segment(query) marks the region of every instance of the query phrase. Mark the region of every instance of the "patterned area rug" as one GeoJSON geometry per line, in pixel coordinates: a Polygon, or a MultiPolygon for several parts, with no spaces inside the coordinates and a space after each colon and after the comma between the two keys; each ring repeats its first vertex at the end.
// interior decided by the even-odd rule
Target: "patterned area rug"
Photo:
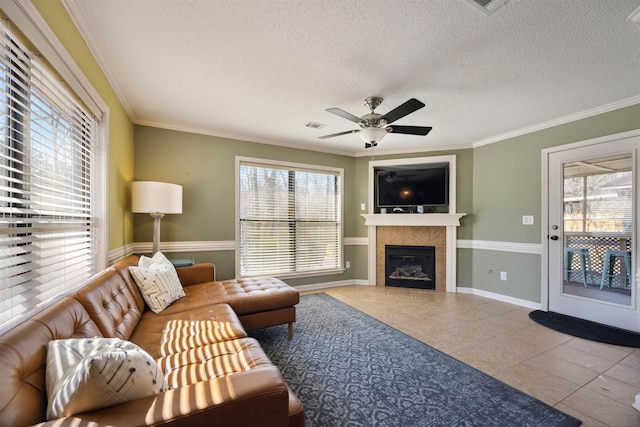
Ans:
{"type": "Polygon", "coordinates": [[[280,369],[285,380],[304,405],[307,427],[384,426],[579,426],[580,421],[553,408],[325,294],[314,294],[301,296],[293,340],[287,340],[286,328],[276,327],[251,332],[250,335],[259,340],[266,353],[280,369]]]}

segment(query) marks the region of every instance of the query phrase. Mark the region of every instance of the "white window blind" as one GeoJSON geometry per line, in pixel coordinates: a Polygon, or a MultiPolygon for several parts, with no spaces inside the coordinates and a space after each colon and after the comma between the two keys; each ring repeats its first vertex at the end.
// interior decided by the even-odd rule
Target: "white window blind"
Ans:
{"type": "Polygon", "coordinates": [[[94,265],[97,223],[95,209],[97,121],[38,57],[30,53],[3,24],[0,28],[0,313],[0,323],[4,323],[89,278],[95,271],[94,265]]]}
{"type": "Polygon", "coordinates": [[[287,165],[272,165],[241,161],[239,165],[238,204],[238,272],[240,276],[304,274],[326,272],[340,269],[342,264],[342,220],[341,173],[336,171],[317,170],[287,165]]]}

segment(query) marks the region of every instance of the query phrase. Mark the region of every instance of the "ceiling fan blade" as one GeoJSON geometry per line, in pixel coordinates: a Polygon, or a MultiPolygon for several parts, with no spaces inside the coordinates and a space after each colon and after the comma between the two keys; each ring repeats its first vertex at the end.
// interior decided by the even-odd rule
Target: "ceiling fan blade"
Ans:
{"type": "Polygon", "coordinates": [[[380,120],[384,119],[387,123],[391,123],[407,115],[412,113],[425,106],[425,104],[418,100],[414,98],[412,98],[389,112],[381,117],[380,120]]]}
{"type": "Polygon", "coordinates": [[[432,127],[412,126],[390,126],[391,130],[391,133],[403,134],[420,135],[427,135],[432,129],[432,127]]]}
{"type": "Polygon", "coordinates": [[[352,130],[336,133],[328,135],[320,136],[319,139],[326,139],[334,137],[348,134],[360,132],[359,128],[358,130],[352,130]]]}
{"type": "Polygon", "coordinates": [[[328,108],[330,109],[326,109],[326,111],[334,114],[351,121],[357,123],[361,123],[362,119],[352,114],[338,108],[328,108]]]}

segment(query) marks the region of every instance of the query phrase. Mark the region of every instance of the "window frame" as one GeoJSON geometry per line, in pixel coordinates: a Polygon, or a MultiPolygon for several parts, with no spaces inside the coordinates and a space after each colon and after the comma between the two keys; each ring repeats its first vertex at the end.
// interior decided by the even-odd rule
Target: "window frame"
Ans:
{"type": "Polygon", "coordinates": [[[284,169],[291,171],[325,172],[335,175],[339,178],[338,217],[339,224],[338,259],[338,267],[329,269],[309,271],[297,271],[286,273],[277,273],[269,274],[270,276],[284,278],[295,278],[312,277],[337,274],[341,274],[345,272],[344,263],[344,169],[334,167],[309,164],[239,156],[236,156],[235,167],[235,246],[236,250],[235,261],[235,273],[236,277],[249,277],[252,275],[242,275],[240,269],[240,247],[241,243],[240,234],[240,168],[242,164],[250,164],[267,168],[273,168],[284,169]]]}
{"type": "MultiPolygon", "coordinates": [[[[96,118],[95,145],[95,157],[92,188],[92,199],[95,204],[94,215],[95,238],[92,246],[94,265],[93,277],[107,267],[108,229],[107,204],[108,198],[108,164],[110,111],[106,104],[33,4],[16,0],[1,0],[0,10],[9,21],[13,30],[26,40],[28,47],[45,61],[53,72],[57,73],[71,91],[96,118]]],[[[7,321],[0,328],[1,332],[48,306],[53,302],[78,289],[93,278],[88,278],[77,283],[73,283],[63,292],[48,298],[7,321]]]]}

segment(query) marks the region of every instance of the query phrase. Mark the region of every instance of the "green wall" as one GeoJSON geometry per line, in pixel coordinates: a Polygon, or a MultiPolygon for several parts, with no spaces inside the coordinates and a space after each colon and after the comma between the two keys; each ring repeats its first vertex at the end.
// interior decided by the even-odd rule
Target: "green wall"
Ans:
{"type": "Polygon", "coordinates": [[[547,148],[640,128],[640,104],[634,106],[543,130],[474,149],[474,168],[473,179],[474,185],[473,210],[474,216],[472,236],[476,240],[489,240],[540,243],[540,228],[521,225],[522,215],[531,214],[535,216],[535,224],[539,225],[541,216],[541,151],[547,148]]]}
{"type": "MultiPolygon", "coordinates": [[[[243,156],[344,168],[344,238],[367,238],[367,229],[361,216],[360,203],[368,203],[368,167],[371,157],[356,158],[229,139],[144,126],[135,126],[135,180],[160,180],[184,185],[183,215],[168,215],[162,220],[161,241],[235,241],[235,156],[243,156]]],[[[398,155],[376,156],[374,160],[412,157],[437,156],[455,154],[457,158],[458,212],[470,212],[472,207],[473,169],[473,151],[469,149],[398,155]]],[[[286,280],[289,284],[300,285],[358,279],[366,282],[368,273],[368,253],[366,245],[347,245],[344,249],[344,260],[351,262],[351,268],[342,274],[286,280]]],[[[234,277],[234,251],[226,250],[185,253],[171,253],[175,257],[191,257],[197,262],[212,262],[216,265],[219,279],[234,277]]],[[[153,223],[148,215],[134,214],[134,240],[139,243],[152,241],[153,223]]],[[[471,238],[470,226],[463,221],[458,233],[461,238],[471,238]]]]}
{"type": "MultiPolygon", "coordinates": [[[[607,113],[561,125],[473,149],[473,173],[472,240],[541,244],[541,150],[547,148],[632,130],[640,127],[640,104],[607,113]],[[522,215],[534,215],[535,226],[522,225],[522,215]]],[[[483,250],[459,249],[465,269],[470,266],[470,271],[461,272],[463,263],[459,263],[459,286],[470,287],[535,302],[541,301],[540,255],[483,250]],[[500,281],[498,271],[507,271],[508,281],[500,281]],[[495,273],[488,272],[491,267],[495,273]]]]}
{"type": "MultiPolygon", "coordinates": [[[[164,217],[162,228],[162,241],[234,241],[235,155],[345,168],[344,237],[366,238],[367,230],[361,217],[360,203],[368,203],[368,157],[355,158],[133,125],[125,109],[70,18],[60,0],[32,0],[35,6],[110,109],[108,184],[108,249],[118,250],[133,242],[150,241],[152,233],[150,217],[130,213],[130,183],[134,180],[163,180],[184,185],[184,214],[164,217]]],[[[540,244],[541,194],[541,149],[640,128],[640,104],[615,111],[472,149],[389,156],[375,156],[376,160],[384,159],[457,154],[457,211],[467,213],[458,231],[458,239],[540,244]],[[534,227],[520,225],[524,214],[535,215],[534,227]]],[[[536,302],[540,301],[540,255],[472,249],[458,249],[458,285],[536,302]],[[508,271],[509,280],[505,283],[487,271],[508,271]]],[[[367,248],[361,244],[345,247],[345,261],[351,261],[351,269],[340,275],[314,277],[289,281],[294,285],[355,279],[365,281],[367,277],[367,248]]],[[[217,263],[219,278],[233,277],[234,252],[229,250],[176,254],[217,263]]]]}
{"type": "Polygon", "coordinates": [[[132,215],[130,211],[130,186],[133,176],[133,125],[129,117],[103,72],[66,11],[60,0],[33,0],[34,5],[103,100],[107,104],[110,113],[109,140],[108,183],[108,250],[118,249],[133,242],[133,230],[132,215]]]}
{"type": "MultiPolygon", "coordinates": [[[[354,187],[354,158],[343,156],[282,147],[143,126],[135,126],[134,135],[135,139],[134,164],[136,180],[155,180],[175,183],[183,186],[183,213],[179,215],[168,215],[162,220],[161,241],[235,241],[235,162],[237,156],[320,165],[344,169],[344,237],[354,236],[354,187]]],[[[197,261],[215,263],[218,270],[218,278],[223,279],[234,277],[233,251],[214,251],[189,254],[197,261]]],[[[353,279],[356,270],[352,256],[353,248],[347,247],[345,251],[345,261],[352,261],[352,267],[343,274],[301,279],[286,280],[291,284],[303,284],[353,279]]],[[[134,214],[134,237],[136,242],[151,241],[153,232],[152,221],[149,215],[134,214]]],[[[171,256],[188,256],[175,253],[171,256]]]]}
{"type": "MultiPolygon", "coordinates": [[[[185,193],[183,214],[164,217],[162,228],[162,241],[235,241],[235,155],[313,164],[344,168],[345,238],[367,238],[367,229],[361,216],[360,203],[367,203],[369,161],[400,158],[456,155],[457,171],[457,211],[467,213],[458,229],[458,240],[519,243],[531,245],[541,244],[541,149],[635,129],[640,124],[640,104],[600,115],[472,149],[361,157],[355,158],[141,126],[135,126],[135,180],[162,180],[183,184],[185,193]],[[522,215],[535,215],[535,226],[522,226],[522,215]]],[[[457,285],[533,302],[541,302],[540,254],[460,248],[458,252],[457,285]],[[499,271],[507,271],[508,281],[499,280],[499,271]]],[[[340,275],[324,276],[288,280],[293,286],[355,279],[365,283],[367,279],[367,245],[346,245],[344,259],[351,262],[351,269],[340,275]]],[[[213,262],[217,265],[219,278],[229,278],[234,276],[234,250],[173,254],[192,257],[199,262],[213,262]]],[[[147,215],[135,215],[134,240],[138,242],[152,240],[152,221],[147,215]]]]}

